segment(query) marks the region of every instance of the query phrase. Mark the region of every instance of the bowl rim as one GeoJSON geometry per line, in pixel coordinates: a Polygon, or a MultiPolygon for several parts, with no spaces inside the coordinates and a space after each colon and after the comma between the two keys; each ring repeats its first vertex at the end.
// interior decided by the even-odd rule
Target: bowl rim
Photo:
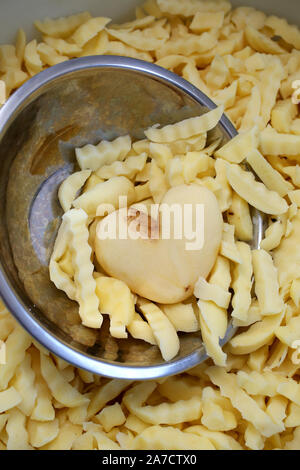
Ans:
{"type": "MultiPolygon", "coordinates": [[[[21,299],[6,274],[4,268],[0,262],[0,296],[10,312],[32,337],[49,351],[73,365],[93,373],[111,378],[130,380],[149,380],[169,376],[183,372],[198,365],[208,358],[203,347],[191,353],[184,357],[156,365],[147,366],[139,365],[129,365],[104,361],[78,350],[63,340],[56,337],[45,328],[21,299]]],[[[20,87],[6,102],[0,109],[0,143],[6,131],[16,116],[32,99],[36,98],[45,86],[56,80],[75,72],[91,69],[112,68],[132,71],[164,81],[174,88],[179,89],[188,95],[195,101],[209,109],[213,109],[217,106],[210,98],[190,83],[178,75],[155,64],[136,59],[120,56],[91,56],[70,60],[48,68],[33,77],[20,87]]],[[[234,126],[224,113],[219,123],[231,139],[238,134],[234,126]]],[[[221,347],[233,337],[237,329],[230,322],[225,336],[220,342],[221,347]]]]}

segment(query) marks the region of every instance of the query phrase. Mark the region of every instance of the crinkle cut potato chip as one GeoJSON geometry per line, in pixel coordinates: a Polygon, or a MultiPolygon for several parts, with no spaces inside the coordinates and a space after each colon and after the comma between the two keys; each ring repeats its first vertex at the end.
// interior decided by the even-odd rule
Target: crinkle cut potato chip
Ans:
{"type": "MultiPolygon", "coordinates": [[[[160,351],[164,360],[175,359],[180,347],[179,336],[201,333],[204,347],[210,359],[183,374],[149,382],[137,382],[99,377],[71,365],[50,353],[29,336],[15,321],[4,305],[0,302],[0,450],[148,450],[300,450],[300,376],[299,369],[300,333],[300,124],[297,83],[300,78],[300,29],[270,12],[271,16],[248,6],[233,7],[228,0],[148,0],[136,8],[136,20],[116,25],[102,15],[101,4],[95,17],[86,11],[63,18],[35,20],[39,36],[28,40],[23,29],[18,29],[15,44],[0,45],[0,106],[27,80],[48,67],[70,59],[92,55],[123,55],[155,63],[182,76],[212,99],[218,106],[206,114],[162,127],[160,123],[145,130],[144,139],[133,143],[129,134],[76,148],[77,170],[62,183],[58,195],[64,214],[49,265],[50,277],[56,287],[77,303],[82,323],[100,330],[103,314],[109,317],[112,351],[106,351],[108,358],[116,358],[117,337],[127,342],[130,336],[160,351]],[[160,204],[168,192],[180,185],[197,185],[213,194],[223,219],[221,244],[211,271],[206,277],[199,273],[189,297],[173,304],[165,304],[142,298],[129,288],[124,279],[109,277],[95,261],[95,243],[99,223],[119,208],[119,196],[126,196],[133,222],[139,210],[146,216],[138,219],[140,225],[148,219],[152,203],[160,204]],[[238,130],[238,135],[225,145],[210,139],[210,132],[218,123],[224,111],[238,130]],[[254,207],[265,214],[266,229],[258,251],[252,249],[253,227],[251,215],[254,207]],[[224,348],[220,346],[230,320],[240,329],[224,348]]],[[[178,262],[181,275],[187,268],[181,258],[178,262]]]]}

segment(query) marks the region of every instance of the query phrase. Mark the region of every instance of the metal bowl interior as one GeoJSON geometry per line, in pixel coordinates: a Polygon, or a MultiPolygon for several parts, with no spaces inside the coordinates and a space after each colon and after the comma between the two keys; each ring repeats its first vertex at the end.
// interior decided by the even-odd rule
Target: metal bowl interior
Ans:
{"type": "MultiPolygon", "coordinates": [[[[111,377],[130,379],[149,379],[179,373],[200,363],[206,358],[200,334],[184,334],[180,336],[180,354],[170,362],[164,363],[157,347],[133,339],[117,340],[110,337],[107,320],[99,332],[81,326],[77,304],[71,301],[50,282],[48,271],[48,263],[62,213],[57,198],[57,189],[64,178],[74,170],[76,164],[74,148],[89,143],[97,143],[102,139],[110,139],[129,133],[133,139],[143,139],[143,130],[156,123],[167,124],[203,113],[215,106],[205,95],[176,75],[152,64],[122,57],[97,56],[73,60],[51,68],[34,77],[16,92],[0,110],[0,293],[8,307],[18,320],[34,338],[50,350],[70,363],[95,373],[111,377]]],[[[220,135],[225,142],[236,134],[235,129],[224,115],[218,127],[209,138],[220,135]]],[[[256,212],[253,216],[255,228],[253,245],[257,247],[262,231],[262,219],[256,212]]],[[[226,343],[235,331],[231,324],[222,343],[226,343]]]]}

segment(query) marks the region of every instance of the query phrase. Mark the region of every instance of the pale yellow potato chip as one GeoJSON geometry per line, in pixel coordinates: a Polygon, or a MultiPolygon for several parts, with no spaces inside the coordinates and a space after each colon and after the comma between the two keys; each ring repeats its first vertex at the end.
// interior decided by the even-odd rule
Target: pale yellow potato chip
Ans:
{"type": "Polygon", "coordinates": [[[247,71],[247,72],[251,73],[265,69],[268,63],[269,56],[266,54],[256,52],[248,57],[245,61],[245,67],[247,71]]]}
{"type": "Polygon", "coordinates": [[[20,68],[20,64],[16,53],[16,47],[13,45],[1,45],[0,48],[0,70],[2,73],[6,72],[10,68],[14,69],[18,69],[20,68]]]}
{"type": "Polygon", "coordinates": [[[22,402],[18,405],[18,409],[26,416],[31,416],[34,408],[37,396],[37,390],[35,384],[35,374],[31,366],[31,357],[29,353],[26,353],[25,358],[16,370],[14,377],[11,382],[12,385],[22,397],[22,402]]]}
{"type": "Polygon", "coordinates": [[[67,178],[63,182],[59,188],[58,195],[59,201],[65,213],[71,208],[72,203],[75,199],[78,192],[83,186],[91,174],[91,170],[85,170],[73,173],[67,178]]]}
{"type": "Polygon", "coordinates": [[[87,420],[87,413],[88,403],[81,405],[69,409],[67,415],[68,413],[68,418],[72,424],[76,424],[81,425],[87,420]]]}
{"type": "Polygon", "coordinates": [[[143,51],[153,51],[158,49],[163,46],[166,41],[167,37],[162,38],[158,38],[153,35],[145,34],[149,32],[144,30],[139,30],[133,31],[123,30],[107,29],[109,36],[110,36],[121,41],[129,46],[130,46],[143,51]]]}
{"type": "Polygon", "coordinates": [[[153,332],[155,338],[164,360],[170,360],[176,356],[179,351],[180,345],[176,330],[168,318],[158,306],[153,303],[145,301],[139,304],[139,308],[147,320],[153,332]]]}
{"type": "Polygon", "coordinates": [[[3,413],[17,406],[21,403],[22,399],[22,397],[18,391],[12,386],[5,390],[0,392],[0,412],[3,413]]]}
{"type": "Polygon", "coordinates": [[[247,96],[236,100],[236,101],[233,107],[226,110],[226,114],[227,116],[236,127],[240,126],[242,122],[243,117],[244,117],[246,112],[247,112],[251,97],[252,96],[247,96]]]}
{"type": "Polygon", "coordinates": [[[53,282],[58,289],[63,290],[70,299],[75,300],[77,299],[77,295],[76,288],[75,284],[72,278],[74,271],[73,265],[68,267],[67,272],[62,268],[66,266],[65,262],[69,261],[66,254],[67,252],[67,247],[70,241],[70,233],[68,229],[66,221],[62,220],[55,242],[53,251],[50,259],[49,266],[49,272],[51,281],[53,282]],[[63,259],[63,267],[60,266],[59,261],[63,259]]]}
{"type": "Polygon", "coordinates": [[[234,354],[240,355],[244,354],[248,354],[256,350],[273,340],[275,336],[275,332],[278,327],[281,323],[284,314],[282,313],[276,315],[268,316],[259,321],[251,326],[247,331],[237,334],[229,343],[229,350],[234,354]]]}
{"type": "Polygon", "coordinates": [[[148,449],[165,450],[163,449],[176,450],[191,450],[195,449],[202,450],[215,450],[214,446],[208,438],[195,435],[191,433],[185,433],[174,427],[151,426],[146,429],[134,439],[132,448],[133,450],[148,449]]]}
{"type": "Polygon", "coordinates": [[[185,400],[191,398],[195,396],[201,396],[203,388],[195,378],[186,376],[174,376],[167,379],[162,383],[158,385],[158,391],[162,396],[175,403],[179,400],[185,400]]]}
{"type": "Polygon", "coordinates": [[[265,443],[265,439],[258,430],[254,427],[252,423],[248,423],[248,424],[245,430],[245,436],[244,434],[246,448],[247,447],[252,450],[262,450],[264,447],[265,443]]]}
{"type": "Polygon", "coordinates": [[[246,200],[249,204],[267,214],[278,215],[285,213],[288,209],[286,201],[275,192],[268,190],[264,184],[255,180],[254,176],[251,172],[243,170],[242,168],[235,164],[230,164],[227,168],[227,174],[228,180],[233,189],[237,192],[239,196],[246,200]]]}
{"type": "Polygon", "coordinates": [[[106,433],[107,432],[108,432],[114,427],[120,426],[125,423],[126,419],[126,418],[121,407],[119,403],[115,403],[115,404],[105,407],[95,418],[103,427],[106,433]]]}
{"type": "Polygon", "coordinates": [[[216,55],[213,60],[209,67],[205,76],[205,80],[210,89],[214,90],[218,90],[223,88],[229,84],[230,78],[230,72],[224,60],[220,55],[216,55]]]}
{"type": "Polygon", "coordinates": [[[299,406],[300,406],[300,386],[298,382],[292,379],[285,379],[287,380],[281,382],[278,386],[277,388],[277,392],[287,398],[294,403],[299,406]]]}
{"type": "Polygon", "coordinates": [[[291,317],[285,326],[281,326],[276,329],[275,333],[278,339],[283,343],[292,348],[294,347],[295,342],[299,341],[300,343],[300,317],[291,317]]]}
{"type": "Polygon", "coordinates": [[[119,444],[121,449],[131,449],[133,445],[134,437],[133,433],[129,432],[131,431],[126,430],[126,432],[118,432],[116,435],[116,440],[119,444]]]}
{"type": "Polygon", "coordinates": [[[268,65],[266,69],[260,72],[260,78],[261,110],[260,112],[262,124],[261,127],[262,129],[267,125],[270,120],[272,110],[276,103],[277,98],[280,88],[282,80],[286,77],[286,73],[279,59],[273,56],[268,65]]]}
{"type": "Polygon", "coordinates": [[[266,229],[265,234],[265,238],[261,241],[260,246],[260,248],[266,251],[271,251],[278,247],[279,246],[283,236],[284,236],[284,226],[282,222],[280,221],[276,221],[278,222],[273,223],[266,229]]]}
{"type": "Polygon", "coordinates": [[[290,290],[290,295],[294,303],[297,307],[298,308],[300,304],[300,279],[296,279],[292,281],[292,284],[290,290]]]}
{"type": "Polygon", "coordinates": [[[132,381],[115,379],[111,380],[104,385],[95,389],[92,394],[88,408],[88,418],[90,418],[104,408],[107,403],[113,400],[117,397],[132,384],[132,381]]]}
{"type": "MultiPolygon", "coordinates": [[[[199,71],[194,63],[190,61],[187,61],[186,65],[184,66],[182,70],[182,74],[183,78],[187,80],[208,96],[210,97],[211,95],[211,91],[201,76],[200,71],[199,71]]],[[[163,64],[161,65],[165,67],[164,62],[170,61],[169,57],[176,57],[178,56],[174,56],[170,55],[172,56],[167,56],[157,61],[157,65],[163,64]]],[[[224,103],[219,103],[215,102],[218,104],[222,104],[224,103]]],[[[183,57],[185,56],[181,56],[179,57],[183,57]]],[[[176,61],[179,62],[179,60],[176,61]]]]}
{"type": "Polygon", "coordinates": [[[69,59],[67,56],[63,56],[58,54],[55,50],[55,49],[50,46],[49,45],[44,43],[40,43],[37,47],[37,51],[43,64],[44,65],[53,66],[57,64],[61,63],[69,59]]]}
{"type": "Polygon", "coordinates": [[[219,387],[222,395],[229,398],[235,408],[241,413],[242,417],[252,424],[263,436],[268,437],[272,436],[272,435],[282,431],[284,427],[274,423],[268,414],[264,412],[250,396],[238,387],[237,379],[235,375],[226,373],[224,369],[216,367],[212,367],[207,370],[207,373],[213,383],[219,387]]]}
{"type": "Polygon", "coordinates": [[[178,304],[164,305],[159,305],[161,309],[168,318],[173,325],[177,331],[189,332],[194,332],[199,330],[199,324],[195,313],[193,304],[189,303],[176,303],[178,304]]]}
{"type": "Polygon", "coordinates": [[[235,192],[232,196],[232,203],[227,213],[227,216],[229,224],[234,226],[236,236],[238,240],[245,241],[251,241],[253,237],[253,227],[252,220],[248,203],[243,199],[235,192]]]}
{"type": "Polygon", "coordinates": [[[96,443],[95,448],[101,450],[120,450],[120,448],[118,444],[114,441],[108,437],[108,436],[103,430],[102,426],[98,424],[96,424],[92,422],[89,422],[84,424],[83,429],[89,433],[91,433],[96,443]]]}
{"type": "Polygon", "coordinates": [[[111,177],[109,180],[100,183],[84,193],[73,201],[73,206],[78,210],[82,210],[91,217],[99,216],[103,216],[105,212],[113,212],[114,210],[119,208],[119,197],[122,196],[127,197],[127,204],[130,205],[135,201],[135,192],[133,183],[130,180],[123,176],[111,177]],[[98,210],[99,206],[101,210],[98,210]]]}
{"type": "Polygon", "coordinates": [[[134,320],[135,308],[134,299],[132,294],[126,284],[120,280],[109,277],[101,276],[96,281],[96,293],[99,299],[102,313],[107,313],[110,318],[110,332],[113,337],[122,338],[127,338],[126,327],[134,320]]]}
{"type": "Polygon", "coordinates": [[[272,372],[268,371],[260,372],[255,371],[247,372],[241,370],[237,372],[237,381],[240,387],[241,387],[249,394],[254,396],[258,396],[262,395],[270,397],[274,397],[278,395],[277,389],[280,384],[286,380],[283,376],[277,373],[272,372]]]}
{"type": "Polygon", "coordinates": [[[287,356],[288,351],[288,347],[278,341],[276,341],[270,352],[270,354],[265,366],[265,371],[273,370],[278,368],[283,363],[287,356]]]}
{"type": "Polygon", "coordinates": [[[45,356],[42,354],[40,359],[41,361],[41,372],[43,377],[56,400],[64,406],[72,408],[89,402],[89,399],[80,393],[66,381],[62,374],[55,366],[53,362],[50,357],[45,356]]]}
{"type": "Polygon", "coordinates": [[[290,177],[295,187],[300,187],[300,166],[298,165],[294,166],[288,166],[283,169],[283,172],[290,177]]]}
{"type": "Polygon", "coordinates": [[[291,133],[296,135],[300,135],[300,119],[298,118],[296,119],[294,119],[291,125],[290,131],[291,133]]]}
{"type": "Polygon", "coordinates": [[[168,162],[170,160],[174,157],[171,150],[168,145],[156,143],[151,142],[149,146],[149,149],[150,157],[155,160],[157,164],[160,169],[165,170],[168,162]]]}
{"type": "Polygon", "coordinates": [[[72,279],[74,279],[74,275],[75,273],[72,261],[72,256],[71,251],[67,249],[67,250],[59,261],[58,264],[60,269],[65,273],[72,279]]]}
{"type": "Polygon", "coordinates": [[[205,133],[214,128],[218,123],[223,113],[224,108],[220,106],[202,115],[181,121],[174,124],[168,125],[160,129],[157,129],[152,127],[145,131],[146,136],[151,142],[166,143],[173,142],[179,139],[185,139],[197,135],[205,133]]]}
{"type": "Polygon", "coordinates": [[[36,28],[41,32],[52,37],[59,38],[65,38],[71,35],[73,31],[88,20],[91,16],[89,12],[83,12],[78,14],[67,17],[63,17],[56,19],[52,19],[46,18],[42,21],[38,20],[34,23],[36,28]]]}
{"type": "Polygon", "coordinates": [[[99,299],[96,293],[96,283],[93,277],[94,266],[91,261],[91,248],[88,242],[89,236],[87,225],[87,214],[81,209],[72,209],[65,213],[62,220],[67,224],[68,229],[70,233],[70,245],[72,256],[72,263],[74,267],[74,282],[76,289],[76,300],[79,305],[79,312],[83,325],[93,328],[100,328],[102,324],[103,318],[99,310],[99,299]]]}
{"type": "Polygon", "coordinates": [[[269,399],[267,406],[266,411],[270,416],[274,422],[283,425],[281,426],[285,426],[284,421],[286,417],[286,412],[287,406],[289,402],[286,398],[280,396],[276,396],[269,399]]]}
{"type": "Polygon", "coordinates": [[[225,0],[206,1],[200,0],[188,0],[184,3],[179,0],[157,0],[157,3],[161,11],[174,15],[182,15],[187,17],[195,15],[198,12],[202,13],[209,12],[215,12],[222,11],[226,13],[232,8],[229,2],[225,0]]]}
{"type": "Polygon", "coordinates": [[[195,285],[194,292],[195,297],[201,300],[209,301],[213,301],[216,305],[222,308],[227,309],[229,305],[231,298],[231,294],[218,285],[206,281],[203,277],[199,277],[195,285]]]}
{"type": "Polygon", "coordinates": [[[135,312],[135,313],[132,320],[128,326],[127,327],[128,332],[130,333],[133,338],[140,339],[149,343],[153,345],[156,345],[157,343],[152,330],[150,326],[139,314],[135,312]]]}
{"type": "Polygon", "coordinates": [[[219,343],[220,339],[224,337],[228,324],[227,315],[227,311],[219,307],[212,302],[198,300],[199,314],[199,318],[201,333],[206,352],[213,360],[215,364],[224,367],[226,363],[227,356],[222,349],[219,343]]]}
{"type": "Polygon", "coordinates": [[[171,39],[163,44],[155,53],[158,60],[166,56],[174,54],[180,54],[188,56],[193,53],[203,53],[208,51],[212,49],[217,44],[218,36],[218,30],[214,29],[203,33],[199,36],[195,34],[190,34],[182,37],[171,39]]]}
{"type": "Polygon", "coordinates": [[[232,289],[235,291],[232,299],[232,308],[233,306],[232,317],[242,321],[247,319],[249,310],[251,305],[252,273],[253,275],[252,259],[250,247],[245,243],[241,242],[237,242],[236,245],[242,262],[240,264],[236,264],[233,268],[233,274],[232,289]]]}
{"type": "Polygon", "coordinates": [[[147,423],[145,423],[133,414],[129,414],[127,418],[125,423],[125,427],[136,434],[139,434],[149,426],[147,423]]]}
{"type": "Polygon", "coordinates": [[[245,34],[248,44],[255,50],[259,52],[270,54],[280,54],[285,52],[283,48],[279,46],[280,45],[268,37],[251,26],[247,26],[245,29],[245,34]]]}
{"type": "MultiPolygon", "coordinates": [[[[3,340],[0,340],[0,365],[6,363],[6,345],[3,340]]],[[[1,320],[0,322],[1,324],[1,320]]]]}
{"type": "Polygon", "coordinates": [[[144,51],[140,51],[134,48],[124,44],[122,42],[118,41],[109,41],[106,48],[105,53],[106,54],[111,55],[115,55],[126,56],[150,62],[153,62],[154,60],[152,56],[149,52],[144,51]]]}
{"type": "Polygon", "coordinates": [[[218,157],[215,162],[215,169],[216,173],[215,182],[219,187],[219,189],[216,193],[217,198],[221,212],[227,211],[231,205],[232,201],[232,190],[228,182],[227,175],[227,166],[225,161],[218,157]]]}
{"type": "Polygon", "coordinates": [[[238,83],[235,79],[230,85],[225,88],[220,90],[216,90],[213,94],[213,101],[218,105],[223,105],[225,110],[234,106],[236,100],[237,92],[237,87],[238,83]]]}
{"type": "Polygon", "coordinates": [[[296,49],[300,50],[300,33],[298,27],[288,24],[287,20],[273,16],[269,16],[266,20],[265,25],[273,30],[274,34],[281,37],[289,44],[293,45],[296,49]]]}
{"type": "Polygon", "coordinates": [[[32,76],[38,73],[43,70],[43,65],[38,52],[37,45],[37,40],[33,40],[27,44],[25,48],[24,55],[24,60],[26,68],[30,76],[31,75],[32,76]]]}
{"type": "Polygon", "coordinates": [[[45,445],[54,440],[57,436],[59,432],[59,424],[57,418],[52,421],[48,422],[41,422],[30,420],[27,423],[29,439],[29,443],[35,448],[39,448],[45,445]]]}
{"type": "Polygon", "coordinates": [[[292,123],[298,114],[298,110],[297,105],[293,103],[291,99],[286,99],[288,100],[278,101],[273,109],[271,115],[271,125],[277,132],[282,133],[289,133],[291,130],[292,123]]]}
{"type": "Polygon", "coordinates": [[[48,45],[55,49],[57,53],[63,56],[73,57],[79,55],[82,49],[77,45],[69,42],[63,39],[53,37],[49,36],[45,35],[47,36],[43,36],[43,41],[48,45]]]}
{"type": "Polygon", "coordinates": [[[20,28],[17,33],[16,40],[16,55],[19,61],[20,65],[22,65],[24,59],[24,55],[26,44],[26,35],[23,29],[21,28],[20,28]]]}
{"type": "Polygon", "coordinates": [[[165,68],[173,71],[178,67],[187,64],[191,64],[195,66],[190,58],[179,54],[170,54],[156,61],[156,65],[158,65],[165,68]]]}
{"type": "Polygon", "coordinates": [[[259,142],[259,136],[258,129],[254,127],[249,132],[241,133],[236,136],[223,146],[215,152],[215,156],[223,159],[231,163],[241,163],[251,151],[251,149],[257,149],[259,142]]]}
{"type": "MultiPolygon", "coordinates": [[[[16,325],[13,319],[10,315],[6,315],[2,317],[0,317],[0,338],[2,342],[2,346],[10,334],[14,329],[16,325]]],[[[1,353],[5,356],[3,357],[5,360],[6,356],[5,351],[1,353]]],[[[4,363],[3,360],[2,363],[4,363]]]]}
{"type": "Polygon", "coordinates": [[[66,421],[60,428],[57,437],[53,440],[39,449],[44,450],[70,450],[74,442],[82,433],[82,426],[75,425],[66,421]]]}
{"type": "Polygon", "coordinates": [[[90,40],[106,27],[106,25],[111,21],[110,18],[100,17],[94,17],[89,19],[78,27],[71,37],[70,40],[76,44],[80,47],[82,47],[90,40]]]}
{"type": "Polygon", "coordinates": [[[131,149],[131,138],[127,135],[125,136],[121,136],[117,138],[110,142],[103,140],[97,145],[92,145],[88,144],[83,147],[75,149],[76,157],[79,165],[82,170],[89,169],[93,171],[97,171],[100,167],[104,165],[113,163],[113,162],[118,160],[123,161],[131,149]]]}
{"type": "Polygon", "coordinates": [[[231,403],[227,398],[222,398],[219,393],[210,387],[204,387],[202,394],[203,408],[203,412],[201,422],[208,430],[221,432],[224,431],[229,431],[236,428],[237,424],[237,420],[235,414],[230,410],[226,409],[226,405],[230,407],[231,403]],[[228,404],[224,404],[224,400],[228,400],[228,404]]]}
{"type": "Polygon", "coordinates": [[[168,183],[170,187],[178,186],[184,184],[183,167],[183,162],[181,158],[179,157],[175,157],[168,161],[166,169],[166,174],[168,183]]]}
{"type": "Polygon", "coordinates": [[[5,83],[5,88],[2,84],[2,90],[3,94],[5,91],[6,97],[7,98],[8,98],[11,92],[23,84],[28,80],[29,76],[27,73],[19,69],[8,69],[6,73],[5,74],[1,76],[1,82],[5,83]],[[4,92],[3,93],[3,88],[4,88],[4,92]]]}
{"type": "Polygon", "coordinates": [[[29,443],[29,439],[28,432],[26,428],[26,418],[17,408],[13,408],[15,409],[10,410],[6,426],[6,430],[8,438],[6,446],[7,450],[33,450],[29,443]]]}
{"type": "Polygon", "coordinates": [[[300,427],[297,427],[294,432],[293,437],[293,438],[285,443],[284,451],[285,450],[295,450],[299,449],[300,441],[300,427]]]}
{"type": "Polygon", "coordinates": [[[285,424],[286,428],[295,427],[296,427],[300,426],[300,406],[292,402],[290,402],[287,411],[287,416],[285,420],[285,424]]]}
{"type": "Polygon", "coordinates": [[[137,184],[135,187],[135,204],[140,202],[143,204],[150,205],[150,206],[155,203],[151,196],[150,185],[149,181],[143,184],[137,184]]]}
{"type": "Polygon", "coordinates": [[[293,190],[295,191],[290,191],[288,194],[288,196],[290,200],[294,205],[295,203],[297,207],[300,208],[300,190],[293,190]]]}
{"type": "Polygon", "coordinates": [[[251,92],[251,96],[245,113],[241,120],[239,127],[239,132],[244,132],[249,131],[257,125],[260,127],[262,126],[261,117],[259,116],[261,107],[261,94],[258,86],[253,86],[251,92]]]}
{"type": "Polygon", "coordinates": [[[299,155],[300,136],[296,135],[288,134],[283,134],[276,132],[270,125],[266,129],[261,132],[260,139],[260,149],[264,155],[273,155],[277,156],[281,155],[287,157],[291,157],[299,155]]]}
{"type": "Polygon", "coordinates": [[[247,367],[248,365],[250,369],[255,371],[260,372],[264,369],[264,367],[269,355],[269,347],[270,346],[266,345],[255,351],[249,355],[249,358],[247,362],[247,367]]]}
{"type": "Polygon", "coordinates": [[[252,250],[252,259],[255,283],[255,291],[261,311],[263,315],[273,315],[278,314],[283,311],[284,305],[283,300],[279,293],[279,286],[277,269],[274,265],[271,255],[261,248],[260,250],[252,250]]]}
{"type": "Polygon", "coordinates": [[[101,178],[106,180],[111,178],[115,176],[125,176],[131,180],[134,179],[137,174],[143,170],[146,164],[147,158],[146,152],[140,155],[128,156],[123,162],[117,161],[114,162],[109,165],[105,165],[97,170],[97,176],[101,178]]]}
{"type": "Polygon", "coordinates": [[[241,262],[241,257],[237,248],[235,241],[234,232],[235,234],[235,227],[232,225],[225,223],[224,222],[222,240],[221,244],[220,253],[220,254],[226,258],[236,263],[240,264],[241,262]]]}
{"type": "Polygon", "coordinates": [[[262,11],[259,11],[251,7],[243,6],[234,9],[231,15],[231,19],[238,29],[244,29],[248,25],[258,30],[262,29],[265,24],[266,16],[262,11]]]}
{"type": "Polygon", "coordinates": [[[214,165],[215,167],[215,162],[205,151],[197,151],[187,152],[182,161],[183,165],[183,172],[184,182],[187,184],[194,182],[198,175],[205,175],[214,176],[215,172],[214,165]]]}
{"type": "Polygon", "coordinates": [[[208,438],[213,445],[214,445],[217,450],[243,450],[242,446],[240,445],[238,441],[231,436],[222,432],[211,431],[200,425],[195,425],[185,429],[184,432],[199,435],[197,436],[208,438]]]}
{"type": "Polygon", "coordinates": [[[26,350],[30,347],[31,343],[31,338],[20,326],[16,326],[14,330],[11,332],[6,341],[6,360],[5,364],[0,364],[0,390],[5,390],[8,386],[9,383],[15,374],[17,366],[22,363],[25,357],[26,350]]]}
{"type": "Polygon", "coordinates": [[[116,30],[121,29],[125,29],[131,31],[137,29],[142,29],[146,28],[150,25],[152,25],[155,21],[155,17],[151,15],[147,15],[139,17],[136,15],[137,19],[121,24],[114,24],[110,25],[111,28],[116,30]]]}
{"type": "Polygon", "coordinates": [[[280,173],[275,170],[256,148],[248,153],[246,157],[247,161],[250,165],[256,174],[269,190],[277,192],[282,197],[286,196],[289,191],[293,189],[292,185],[283,178],[280,173]]]}
{"type": "Polygon", "coordinates": [[[162,200],[169,188],[168,183],[166,176],[162,170],[158,166],[155,160],[152,160],[151,162],[149,174],[149,188],[153,199],[155,203],[159,204],[162,200]]]}
{"type": "Polygon", "coordinates": [[[156,384],[152,382],[141,382],[126,392],[123,398],[123,401],[127,409],[133,414],[146,423],[157,425],[162,424],[176,424],[197,419],[201,416],[202,411],[201,398],[199,397],[193,397],[187,400],[180,400],[174,403],[164,403],[154,406],[144,405],[147,399],[156,388],[156,384]]]}
{"type": "Polygon", "coordinates": [[[200,12],[198,11],[193,18],[191,23],[189,27],[193,32],[198,33],[212,29],[216,28],[218,29],[223,26],[224,18],[224,11],[214,12],[200,12]]]}
{"type": "Polygon", "coordinates": [[[37,391],[37,395],[35,403],[34,408],[31,415],[31,419],[42,422],[49,421],[53,421],[55,417],[55,412],[52,403],[52,398],[51,393],[42,376],[40,368],[40,355],[39,350],[35,349],[30,351],[32,359],[32,368],[35,373],[35,386],[37,391]]]}

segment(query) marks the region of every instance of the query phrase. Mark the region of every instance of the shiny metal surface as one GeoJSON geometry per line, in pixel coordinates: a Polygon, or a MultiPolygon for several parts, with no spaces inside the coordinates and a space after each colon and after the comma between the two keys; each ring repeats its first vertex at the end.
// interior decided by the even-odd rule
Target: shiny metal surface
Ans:
{"type": "MultiPolygon", "coordinates": [[[[143,130],[156,123],[165,124],[174,122],[203,113],[215,106],[203,93],[178,76],[155,65],[124,57],[96,56],[64,62],[37,75],[19,89],[0,110],[0,293],[9,309],[30,334],[52,352],[78,367],[109,377],[128,379],[150,379],[179,373],[202,362],[206,357],[200,334],[180,335],[181,346],[179,355],[167,364],[162,360],[158,348],[133,339],[117,341],[109,336],[107,321],[99,332],[81,326],[77,304],[71,301],[50,282],[48,271],[48,261],[62,213],[57,200],[57,190],[60,183],[75,167],[74,148],[89,143],[96,143],[103,138],[110,139],[129,132],[135,140],[143,137],[143,130]]],[[[222,136],[224,142],[237,134],[229,120],[224,115],[215,133],[222,136]]],[[[257,212],[253,214],[255,229],[253,246],[257,247],[263,232],[263,220],[257,212]]],[[[235,332],[231,324],[222,343],[226,343],[235,332]]]]}

